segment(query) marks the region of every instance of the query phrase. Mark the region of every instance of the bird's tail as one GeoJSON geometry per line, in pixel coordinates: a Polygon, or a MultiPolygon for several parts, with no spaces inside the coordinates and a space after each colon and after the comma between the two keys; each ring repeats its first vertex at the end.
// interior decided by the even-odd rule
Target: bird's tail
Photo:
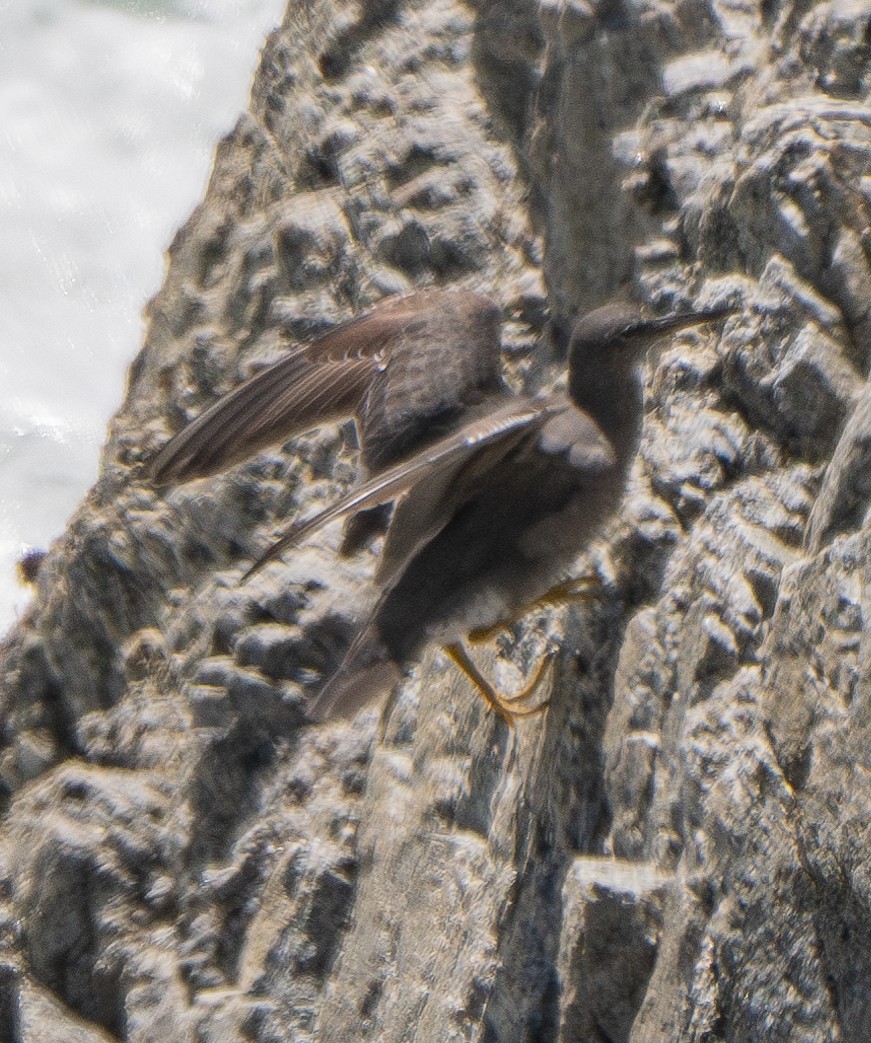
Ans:
{"type": "Polygon", "coordinates": [[[371,626],[364,629],[354,641],[337,670],[307,707],[307,714],[313,721],[323,721],[334,718],[347,718],[352,716],[375,698],[390,689],[401,678],[401,670],[398,664],[390,658],[388,652],[371,626]]]}

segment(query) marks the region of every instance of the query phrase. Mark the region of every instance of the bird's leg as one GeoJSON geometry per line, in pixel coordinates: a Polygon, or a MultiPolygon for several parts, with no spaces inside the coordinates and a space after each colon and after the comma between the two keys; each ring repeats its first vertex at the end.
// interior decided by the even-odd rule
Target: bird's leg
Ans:
{"type": "MultiPolygon", "coordinates": [[[[490,707],[502,716],[512,728],[516,719],[540,713],[549,705],[549,699],[529,708],[518,706],[529,699],[541,684],[546,672],[553,662],[554,654],[552,650],[546,653],[532,678],[519,693],[510,696],[498,692],[480,672],[461,643],[455,643],[443,647],[447,654],[472,683],[490,707]]],[[[469,640],[478,643],[494,638],[534,608],[545,606],[556,606],[594,598],[601,591],[601,582],[596,575],[587,575],[569,579],[557,585],[511,620],[501,621],[493,626],[474,630],[469,635],[469,640]]]]}
{"type": "Polygon", "coordinates": [[[594,574],[568,579],[558,584],[533,603],[525,607],[513,618],[500,621],[492,626],[471,631],[468,636],[471,643],[479,643],[494,639],[498,634],[512,626],[534,609],[542,607],[556,607],[566,604],[594,599],[600,594],[602,585],[599,577],[594,574]]]}
{"type": "MultiPolygon", "coordinates": [[[[549,705],[549,699],[530,707],[518,707],[529,699],[541,684],[546,672],[553,662],[554,654],[552,650],[546,653],[532,678],[519,693],[510,696],[498,692],[480,672],[460,642],[444,646],[445,652],[472,683],[490,707],[499,713],[512,728],[516,719],[540,713],[549,705]]],[[[498,622],[492,626],[474,630],[468,635],[471,642],[476,643],[490,640],[515,623],[534,608],[546,606],[556,606],[593,599],[601,592],[601,580],[594,574],[568,579],[555,586],[531,605],[523,609],[515,618],[498,622]]]]}
{"type": "Polygon", "coordinates": [[[516,719],[534,715],[544,711],[549,704],[549,699],[530,707],[515,708],[515,706],[529,698],[540,684],[548,667],[553,663],[553,653],[546,655],[531,681],[518,694],[511,696],[501,695],[480,672],[461,643],[457,642],[444,646],[444,651],[472,683],[488,705],[500,715],[513,728],[516,719]]]}

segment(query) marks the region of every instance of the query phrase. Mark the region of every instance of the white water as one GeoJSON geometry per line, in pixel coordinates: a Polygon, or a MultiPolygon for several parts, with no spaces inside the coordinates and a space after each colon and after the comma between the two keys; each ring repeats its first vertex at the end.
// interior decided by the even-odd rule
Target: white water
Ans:
{"type": "Polygon", "coordinates": [[[286,0],[0,0],[0,634],[19,616],[29,596],[16,582],[13,562],[30,547],[45,547],[56,537],[94,479],[107,421],[122,399],[126,369],[142,338],[141,309],[163,280],[165,247],[203,194],[215,145],[244,109],[263,39],[281,18],[286,0]]]}

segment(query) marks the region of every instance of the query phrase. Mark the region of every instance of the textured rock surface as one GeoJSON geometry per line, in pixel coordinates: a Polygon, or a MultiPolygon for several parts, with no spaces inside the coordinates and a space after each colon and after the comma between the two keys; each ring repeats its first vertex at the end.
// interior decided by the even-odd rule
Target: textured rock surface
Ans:
{"type": "Polygon", "coordinates": [[[871,1037],[871,653],[867,636],[871,431],[869,406],[871,149],[869,9],[864,2],[643,2],[296,0],[265,46],[248,113],[218,149],[206,199],[172,243],[165,285],[149,307],[147,335],[107,441],[100,480],[40,569],[38,599],[0,651],[0,1038],[12,1041],[515,1041],[865,1041],[871,1037]],[[623,512],[579,571],[594,565],[606,581],[601,600],[533,613],[480,657],[507,686],[519,684],[549,640],[561,648],[549,712],[507,733],[434,649],[391,699],[349,723],[304,727],[300,704],[338,660],[368,602],[373,555],[336,559],[337,532],[239,588],[236,581],[283,517],[322,504],[353,478],[349,432],[330,428],[260,456],[226,476],[161,495],[137,480],[137,467],[176,429],[264,360],[387,294],[435,283],[481,287],[505,305],[507,370],[517,386],[542,387],[559,378],[558,354],[570,319],[628,285],[660,309],[730,294],[745,306],[720,335],[688,333],[650,368],[644,439],[623,512]]]}

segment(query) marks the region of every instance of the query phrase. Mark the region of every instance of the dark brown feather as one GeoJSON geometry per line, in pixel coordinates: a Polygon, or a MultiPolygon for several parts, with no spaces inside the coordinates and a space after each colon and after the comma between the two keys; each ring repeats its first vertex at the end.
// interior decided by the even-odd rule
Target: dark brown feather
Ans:
{"type": "MultiPolygon", "coordinates": [[[[578,552],[588,545],[619,504],[637,446],[643,399],[633,365],[648,344],[679,328],[724,318],[733,309],[715,308],[687,315],[648,320],[637,310],[607,308],[582,318],[570,345],[569,394],[515,401],[522,414],[512,417],[510,404],[472,422],[450,438],[421,452],[380,477],[379,484],[358,491],[356,502],[341,502],[298,530],[300,536],[340,513],[381,500],[391,494],[399,495],[376,579],[381,597],[340,665],[310,704],[309,715],[315,720],[354,713],[418,657],[430,641],[452,647],[466,634],[511,620],[567,575],[578,552]]],[[[512,710],[490,692],[509,717],[512,710]]]]}

